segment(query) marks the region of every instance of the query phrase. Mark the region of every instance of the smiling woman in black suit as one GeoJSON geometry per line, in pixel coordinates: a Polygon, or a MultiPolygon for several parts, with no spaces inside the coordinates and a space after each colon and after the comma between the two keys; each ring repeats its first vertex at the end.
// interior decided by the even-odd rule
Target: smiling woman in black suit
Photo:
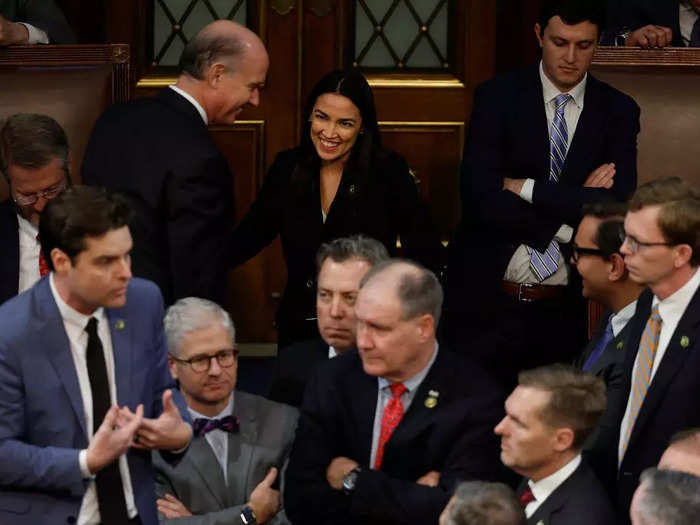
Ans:
{"type": "Polygon", "coordinates": [[[231,250],[234,265],[241,264],[255,255],[280,235],[287,269],[287,284],[277,315],[279,346],[318,336],[315,317],[315,254],[321,244],[337,238],[361,233],[380,240],[393,255],[397,253],[396,243],[399,236],[405,255],[435,269],[438,263],[440,244],[427,211],[405,161],[400,155],[382,148],[372,92],[366,80],[358,71],[337,71],[325,75],[314,87],[305,108],[300,146],[278,154],[254,203],[234,232],[231,250]]]}

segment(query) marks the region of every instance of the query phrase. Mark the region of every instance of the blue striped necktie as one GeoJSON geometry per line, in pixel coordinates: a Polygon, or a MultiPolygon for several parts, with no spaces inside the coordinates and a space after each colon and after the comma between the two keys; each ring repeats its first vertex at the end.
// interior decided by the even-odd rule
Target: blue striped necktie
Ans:
{"type": "MultiPolygon", "coordinates": [[[[560,94],[554,99],[555,105],[555,114],[552,122],[550,134],[550,166],[549,181],[558,182],[565,161],[568,148],[568,132],[567,125],[564,115],[566,105],[573,98],[568,94],[560,94]]],[[[555,273],[561,262],[562,258],[558,241],[553,238],[544,253],[538,251],[530,247],[527,247],[530,258],[530,268],[540,283],[555,273]]]]}

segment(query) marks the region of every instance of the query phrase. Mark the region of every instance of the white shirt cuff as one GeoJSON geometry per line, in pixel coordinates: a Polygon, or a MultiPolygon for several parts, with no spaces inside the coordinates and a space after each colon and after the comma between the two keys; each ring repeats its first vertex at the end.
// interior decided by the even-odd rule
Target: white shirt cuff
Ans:
{"type": "Polygon", "coordinates": [[[95,477],[89,470],[87,463],[87,449],[84,449],[79,452],[79,464],[82,476],[85,479],[89,479],[95,477]]]}
{"type": "Polygon", "coordinates": [[[573,236],[573,228],[566,224],[562,224],[556,233],[555,238],[558,242],[566,244],[570,242],[573,236]]]}
{"type": "Polygon", "coordinates": [[[527,178],[523,184],[519,196],[524,200],[532,204],[533,198],[534,183],[535,183],[534,179],[527,178]]]}
{"type": "Polygon", "coordinates": [[[44,31],[35,27],[30,24],[22,22],[18,22],[27,28],[28,32],[28,44],[49,44],[49,39],[48,34],[44,31]]]}

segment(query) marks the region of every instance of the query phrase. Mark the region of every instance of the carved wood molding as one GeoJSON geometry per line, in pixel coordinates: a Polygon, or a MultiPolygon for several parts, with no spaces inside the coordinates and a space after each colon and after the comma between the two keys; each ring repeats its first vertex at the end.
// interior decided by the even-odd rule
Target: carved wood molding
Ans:
{"type": "Polygon", "coordinates": [[[284,16],[290,13],[295,6],[296,2],[295,0],[271,0],[270,5],[273,10],[280,16],[284,16]]]}
{"type": "Polygon", "coordinates": [[[677,48],[649,49],[601,46],[597,49],[593,61],[593,66],[634,66],[687,67],[700,67],[700,48],[677,48]]]}
{"type": "Polygon", "coordinates": [[[336,7],[336,0],[308,0],[309,10],[315,15],[319,17],[324,17],[335,11],[336,7]]]}

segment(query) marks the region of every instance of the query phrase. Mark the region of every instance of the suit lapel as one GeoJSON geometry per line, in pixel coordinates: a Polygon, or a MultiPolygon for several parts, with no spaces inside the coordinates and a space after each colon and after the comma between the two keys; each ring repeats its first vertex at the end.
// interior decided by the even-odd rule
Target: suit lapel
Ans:
{"type": "MultiPolygon", "coordinates": [[[[584,98],[584,107],[579,118],[562,171],[562,178],[566,177],[570,167],[586,166],[590,164],[594,142],[591,138],[600,136],[598,130],[603,129],[606,115],[600,108],[604,107],[598,81],[589,74],[587,80],[584,98]]],[[[580,180],[573,180],[569,183],[578,184],[580,180]]],[[[589,175],[584,169],[584,174],[589,175]]]]}
{"type": "MultiPolygon", "coordinates": [[[[194,438],[187,453],[187,457],[190,461],[194,468],[222,509],[228,506],[226,501],[221,497],[227,493],[222,469],[211,447],[204,436],[194,438]]],[[[229,449],[229,457],[231,452],[229,449]]]]}
{"type": "Polygon", "coordinates": [[[83,402],[69,340],[64,328],[61,316],[50,289],[49,277],[47,276],[40,281],[34,288],[38,302],[38,308],[39,312],[35,334],[40,334],[41,341],[40,345],[44,347],[49,359],[64,387],[84,435],[87,439],[87,434],[83,402]]]}
{"type": "Polygon", "coordinates": [[[538,179],[546,182],[549,178],[550,162],[550,142],[541,81],[539,74],[539,66],[531,68],[526,74],[525,86],[520,96],[520,101],[517,105],[515,113],[516,117],[514,124],[515,132],[521,134],[523,123],[532,123],[532,133],[528,135],[530,144],[528,150],[541,153],[532,157],[538,159],[533,175],[538,179]]]}
{"type": "Polygon", "coordinates": [[[125,309],[114,310],[106,309],[105,313],[108,320],[113,352],[117,402],[120,406],[126,405],[131,406],[130,402],[132,390],[131,385],[131,367],[133,360],[132,356],[133,352],[132,329],[125,316],[125,309]]]}
{"type": "Polygon", "coordinates": [[[349,388],[344,389],[350,397],[344,406],[351,406],[352,416],[351,424],[357,429],[357,441],[353,443],[354,438],[348,437],[352,441],[348,444],[350,450],[359,450],[358,455],[361,465],[366,461],[369,466],[370,459],[375,415],[377,403],[378,389],[378,378],[365,374],[359,356],[356,356],[357,362],[355,373],[357,377],[348,379],[349,388]]]}
{"type": "Polygon", "coordinates": [[[688,356],[693,352],[698,350],[699,345],[695,336],[698,332],[700,323],[700,288],[695,294],[678,324],[670,340],[663,357],[653,378],[647,394],[645,398],[634,426],[629,445],[631,447],[636,438],[642,431],[646,423],[656,411],[657,407],[662,400],[666,391],[688,356]]]}
{"type": "MultiPolygon", "coordinates": [[[[256,484],[251,483],[251,477],[255,474],[252,470],[252,461],[255,445],[258,441],[258,425],[254,399],[250,398],[243,392],[235,392],[234,411],[239,419],[240,429],[238,435],[230,434],[229,439],[228,477],[229,483],[229,497],[234,496],[233,486],[239,485],[241,498],[246,499],[249,492],[253,490],[256,484]]],[[[230,502],[231,505],[237,504],[242,500],[238,498],[230,502]]]]}

